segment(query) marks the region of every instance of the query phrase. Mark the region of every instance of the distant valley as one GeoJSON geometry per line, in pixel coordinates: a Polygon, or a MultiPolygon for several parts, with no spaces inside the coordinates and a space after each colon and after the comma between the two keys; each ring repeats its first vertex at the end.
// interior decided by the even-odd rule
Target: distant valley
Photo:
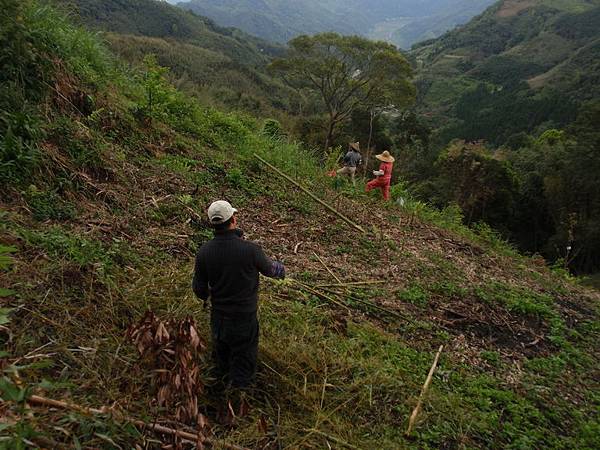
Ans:
{"type": "Polygon", "coordinates": [[[181,7],[210,18],[220,25],[239,28],[249,33],[268,40],[284,43],[298,34],[311,34],[327,31],[333,31],[343,34],[356,34],[375,39],[387,41],[407,50],[415,43],[440,36],[457,25],[465,23],[495,1],[493,0],[401,0],[397,1],[385,0],[327,0],[323,1],[311,0],[191,0],[187,2],[169,1],[181,7]]]}

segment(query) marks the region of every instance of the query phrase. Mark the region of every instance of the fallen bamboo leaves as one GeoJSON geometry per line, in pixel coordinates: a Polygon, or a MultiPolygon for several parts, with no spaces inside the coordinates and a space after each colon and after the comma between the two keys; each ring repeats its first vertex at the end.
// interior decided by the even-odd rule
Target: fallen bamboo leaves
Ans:
{"type": "Polygon", "coordinates": [[[152,312],[148,311],[138,324],[133,325],[128,329],[127,336],[135,344],[142,361],[154,375],[152,381],[158,406],[170,408],[174,408],[176,419],[185,423],[197,423],[202,417],[198,410],[197,395],[203,391],[203,385],[200,379],[199,357],[206,348],[205,342],[201,339],[196,330],[196,324],[193,319],[187,318],[180,321],[161,321],[152,312]]]}

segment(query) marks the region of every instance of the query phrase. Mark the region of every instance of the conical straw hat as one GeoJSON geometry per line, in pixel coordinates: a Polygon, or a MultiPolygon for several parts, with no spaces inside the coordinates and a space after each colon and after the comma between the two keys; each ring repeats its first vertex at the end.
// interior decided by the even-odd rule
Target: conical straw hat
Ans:
{"type": "Polygon", "coordinates": [[[380,154],[376,155],[376,158],[381,161],[386,162],[392,162],[392,164],[395,160],[395,159],[387,150],[380,154]]]}

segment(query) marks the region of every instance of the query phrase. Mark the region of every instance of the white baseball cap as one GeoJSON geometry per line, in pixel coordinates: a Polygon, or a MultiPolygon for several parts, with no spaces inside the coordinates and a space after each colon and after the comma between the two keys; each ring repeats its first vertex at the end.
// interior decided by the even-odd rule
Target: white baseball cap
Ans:
{"type": "Polygon", "coordinates": [[[229,202],[223,200],[219,200],[214,202],[209,206],[208,211],[208,215],[210,223],[216,225],[221,224],[225,222],[231,218],[236,211],[237,213],[237,209],[233,208],[229,202]]]}

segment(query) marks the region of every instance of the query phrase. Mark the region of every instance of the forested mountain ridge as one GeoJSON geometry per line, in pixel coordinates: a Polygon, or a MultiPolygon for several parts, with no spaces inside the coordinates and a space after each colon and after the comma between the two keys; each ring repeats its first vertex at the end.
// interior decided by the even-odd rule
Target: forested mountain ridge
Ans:
{"type": "Polygon", "coordinates": [[[418,44],[411,52],[419,67],[420,110],[432,117],[437,126],[444,124],[440,134],[440,143],[456,137],[472,140],[482,139],[497,144],[503,144],[514,135],[523,132],[534,132],[554,127],[560,127],[574,120],[578,106],[582,102],[600,97],[600,2],[592,0],[557,1],[553,0],[507,0],[499,2],[464,26],[454,30],[437,39],[418,44]]]}
{"type": "Polygon", "coordinates": [[[180,7],[191,10],[214,19],[219,24],[238,27],[252,34],[271,40],[284,43],[293,37],[302,34],[311,34],[328,31],[334,31],[343,34],[358,34],[381,40],[385,40],[407,49],[418,40],[437,36],[456,25],[464,22],[491,4],[493,0],[401,0],[397,1],[383,0],[328,0],[324,1],[310,0],[226,0],[193,0],[177,3],[180,7]]]}
{"type": "Polygon", "coordinates": [[[404,158],[404,175],[419,197],[440,206],[457,204],[465,214],[467,223],[485,222],[501,232],[524,251],[541,254],[579,273],[595,272],[600,266],[600,188],[597,175],[600,171],[600,136],[597,125],[600,121],[600,2],[588,0],[505,0],[499,2],[471,21],[439,38],[416,45],[410,54],[417,69],[417,115],[408,117],[401,126],[409,137],[394,140],[404,158]]]}
{"type": "Polygon", "coordinates": [[[281,54],[282,47],[247,34],[237,29],[220,27],[209,19],[156,0],[52,0],[68,11],[87,27],[107,32],[104,36],[110,43],[113,49],[128,61],[140,63],[147,54],[154,54],[161,65],[171,68],[179,86],[196,95],[204,96],[225,106],[256,112],[261,110],[265,112],[280,107],[284,99],[285,87],[267,75],[264,69],[271,56],[281,54]]]}

